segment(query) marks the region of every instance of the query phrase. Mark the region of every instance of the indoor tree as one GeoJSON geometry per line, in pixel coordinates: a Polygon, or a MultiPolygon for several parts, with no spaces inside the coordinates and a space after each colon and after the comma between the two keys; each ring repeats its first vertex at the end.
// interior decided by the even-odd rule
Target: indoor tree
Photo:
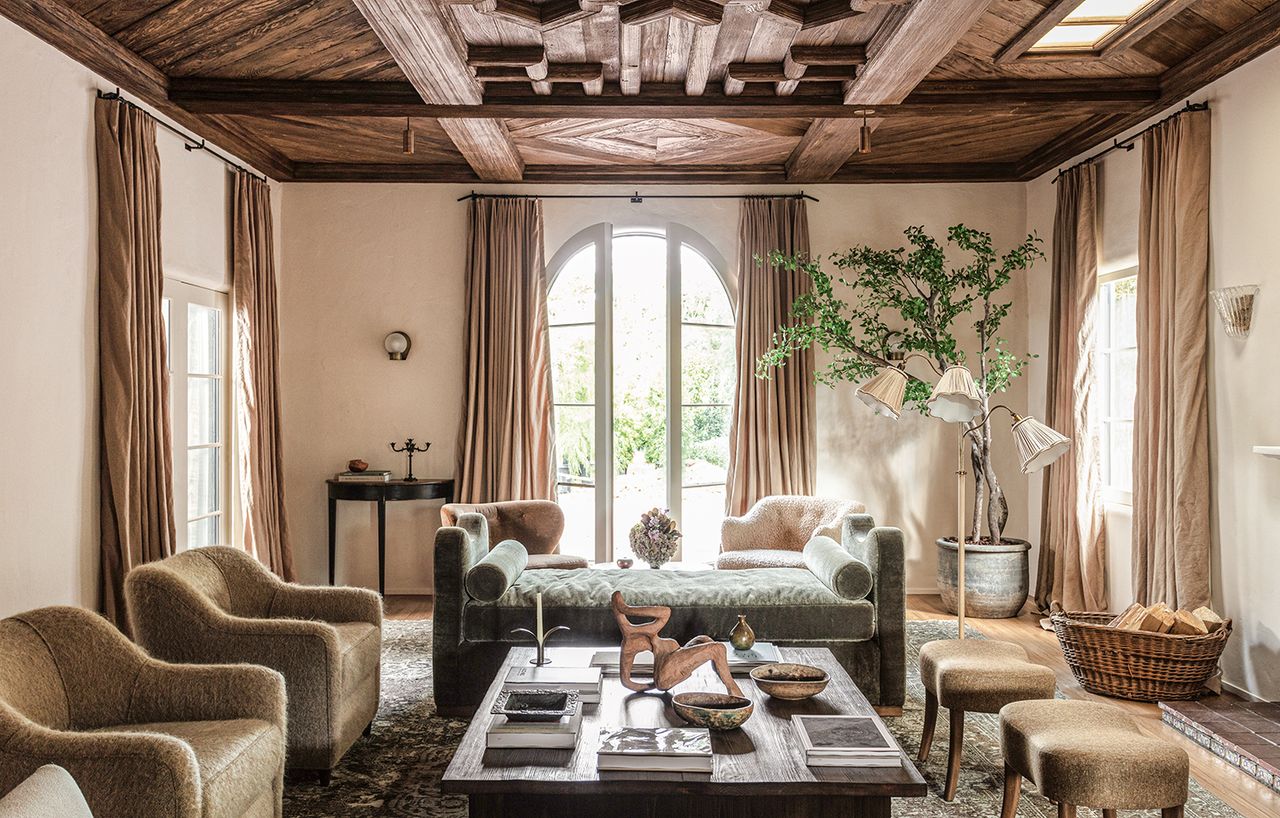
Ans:
{"type": "MultiPolygon", "coordinates": [[[[819,260],[773,253],[768,263],[790,270],[800,270],[812,280],[812,291],[799,296],[792,305],[792,322],[774,332],[771,347],[758,359],[756,377],[769,378],[774,367],[784,366],[796,352],[818,346],[831,356],[830,363],[815,372],[815,381],[831,386],[843,381],[863,382],[885,367],[902,365],[914,353],[925,357],[941,373],[950,365],[966,365],[972,369],[982,403],[982,414],[968,439],[975,483],[970,540],[979,543],[983,522],[990,542],[1001,542],[1009,508],[992,460],[992,432],[988,413],[992,396],[1005,391],[1011,381],[1021,375],[1031,355],[1011,353],[999,331],[1013,304],[1001,294],[1016,273],[1022,273],[1043,256],[1040,239],[1031,234],[1019,245],[1001,255],[994,249],[991,234],[961,225],[949,227],[945,246],[917,226],[904,230],[908,246],[882,251],[865,245],[829,256],[835,274],[826,272],[819,260]],[[970,322],[974,333],[970,354],[957,340],[955,331],[970,322]],[[964,263],[953,263],[946,258],[949,249],[961,256],[964,263]]],[[[924,413],[934,384],[909,372],[904,404],[924,413]]]]}

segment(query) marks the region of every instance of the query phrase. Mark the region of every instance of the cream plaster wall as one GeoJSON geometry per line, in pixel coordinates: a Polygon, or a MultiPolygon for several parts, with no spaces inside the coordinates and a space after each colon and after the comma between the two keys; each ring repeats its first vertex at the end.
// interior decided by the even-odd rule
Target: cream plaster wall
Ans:
{"type": "MultiPolygon", "coordinates": [[[[387,441],[411,435],[433,441],[429,455],[414,462],[420,474],[451,475],[462,402],[462,306],[466,204],[454,201],[470,189],[456,185],[285,185],[284,216],[286,220],[282,315],[286,410],[285,423],[289,515],[301,577],[321,582],[327,569],[324,478],[358,455],[377,465],[402,470],[403,461],[387,452],[387,441]],[[409,331],[415,344],[408,362],[390,362],[381,350],[382,335],[395,327],[409,331]]],[[[819,492],[863,500],[879,520],[907,530],[910,588],[927,592],[934,588],[934,538],[954,527],[954,431],[935,421],[909,416],[896,423],[871,416],[847,386],[817,391],[819,492]]],[[[1020,240],[1024,221],[1024,185],[961,185],[821,186],[807,189],[823,201],[808,204],[813,248],[822,255],[858,242],[897,247],[903,227],[922,223],[940,236],[947,226],[960,221],[992,231],[1003,248],[1020,240]]],[[[636,206],[624,200],[545,200],[546,258],[580,229],[606,220],[618,227],[663,226],[673,221],[696,229],[735,265],[738,206],[736,201],[650,199],[636,206]]],[[[438,503],[389,504],[387,590],[425,593],[431,586],[430,548],[438,522],[438,503]]],[[[338,580],[371,586],[376,582],[375,514],[371,505],[340,504],[338,580]]],[[[1000,438],[1000,461],[1013,512],[1008,533],[1026,536],[1025,489],[1007,436],[1000,438]]],[[[644,194],[770,192],[765,188],[645,187],[644,194]]],[[[1018,307],[1008,322],[1007,336],[1015,350],[1025,347],[1025,313],[1018,307]]],[[[1025,404],[1025,388],[1018,385],[1008,397],[1014,405],[1025,404]]],[[[574,192],[580,187],[538,187],[543,194],[574,192]]],[[[1026,290],[1020,283],[1012,292],[1014,303],[1023,304],[1026,290]]],[[[591,188],[591,192],[631,193],[634,188],[591,188]]]]}
{"type": "MultiPolygon", "coordinates": [[[[0,178],[5,179],[0,207],[0,319],[0,382],[6,388],[0,404],[0,448],[6,467],[0,470],[0,616],[44,604],[98,605],[98,450],[97,435],[96,176],[93,143],[94,90],[114,87],[6,19],[0,17],[0,75],[4,75],[4,117],[0,121],[0,178]]],[[[228,285],[227,228],[228,175],[224,165],[208,154],[184,151],[181,139],[160,128],[157,139],[162,171],[162,243],[166,274],[219,290],[228,285]]]]}
{"type": "MultiPolygon", "coordinates": [[[[1280,698],[1280,566],[1276,559],[1274,542],[1280,527],[1280,461],[1252,454],[1252,446],[1280,442],[1280,416],[1274,411],[1280,395],[1269,364],[1280,345],[1280,323],[1274,310],[1280,279],[1274,253],[1275,215],[1280,209],[1280,160],[1274,136],[1280,128],[1280,51],[1271,51],[1195,94],[1193,99],[1212,103],[1211,252],[1210,287],[1261,284],[1251,336],[1243,341],[1227,338],[1211,306],[1209,315],[1211,459],[1213,491],[1213,595],[1216,608],[1234,619],[1235,631],[1223,659],[1225,683],[1270,701],[1280,698]]],[[[1109,560],[1113,606],[1131,600],[1129,521],[1123,509],[1111,509],[1107,518],[1112,526],[1109,560]]],[[[1128,206],[1114,198],[1124,197],[1141,176],[1139,152],[1110,155],[1103,166],[1104,193],[1118,210],[1128,206]]],[[[1027,224],[1051,236],[1055,196],[1049,174],[1028,184],[1027,224]]],[[[1045,351],[1049,298],[1044,287],[1034,287],[1029,305],[1029,330],[1033,348],[1045,351]]],[[[1030,384],[1043,412],[1043,381],[1030,384]]],[[[1039,519],[1038,501],[1032,519],[1039,519]]],[[[1104,238],[1104,248],[1116,246],[1104,238]]]]}

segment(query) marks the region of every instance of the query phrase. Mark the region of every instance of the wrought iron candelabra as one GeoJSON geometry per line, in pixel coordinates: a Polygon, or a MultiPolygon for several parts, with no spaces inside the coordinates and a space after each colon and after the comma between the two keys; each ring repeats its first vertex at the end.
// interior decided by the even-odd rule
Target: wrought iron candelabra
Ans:
{"type": "Polygon", "coordinates": [[[413,473],[413,458],[415,453],[425,453],[430,447],[431,443],[426,443],[423,447],[418,446],[413,438],[409,438],[398,449],[395,441],[389,444],[392,451],[398,453],[408,453],[408,465],[407,474],[404,479],[408,482],[414,482],[416,479],[413,473]]]}

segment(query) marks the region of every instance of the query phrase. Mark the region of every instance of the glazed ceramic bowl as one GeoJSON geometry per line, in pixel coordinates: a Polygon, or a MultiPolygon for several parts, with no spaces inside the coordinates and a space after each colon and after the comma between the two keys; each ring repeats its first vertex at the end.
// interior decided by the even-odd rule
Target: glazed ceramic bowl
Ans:
{"type": "Polygon", "coordinates": [[[715,731],[726,731],[739,728],[752,714],[755,705],[750,699],[722,693],[706,692],[688,692],[675,695],[672,700],[676,713],[687,722],[698,727],[705,727],[715,731]]]}
{"type": "Polygon", "coordinates": [[[793,701],[807,699],[820,693],[826,688],[830,680],[829,675],[821,668],[796,663],[777,663],[760,666],[751,670],[750,675],[755,682],[758,689],[774,698],[793,701]]]}

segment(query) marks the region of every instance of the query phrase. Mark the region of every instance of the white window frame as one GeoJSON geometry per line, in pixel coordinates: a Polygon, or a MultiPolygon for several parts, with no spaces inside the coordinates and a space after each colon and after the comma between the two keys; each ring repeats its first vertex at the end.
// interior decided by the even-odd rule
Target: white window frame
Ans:
{"type": "Polygon", "coordinates": [[[171,438],[172,443],[174,511],[176,535],[175,548],[179,551],[188,550],[188,524],[211,516],[220,516],[217,545],[231,544],[238,504],[233,495],[235,462],[234,427],[232,332],[234,318],[230,294],[171,278],[165,278],[163,296],[168,311],[167,344],[170,384],[171,438]],[[221,373],[210,377],[220,381],[221,411],[218,443],[188,446],[188,305],[211,307],[221,311],[221,373]],[[188,451],[197,448],[214,448],[219,450],[219,511],[191,518],[188,507],[188,451]]]}
{"type": "Polygon", "coordinates": [[[1112,486],[1112,429],[1119,423],[1128,423],[1132,427],[1134,422],[1132,406],[1129,411],[1129,417],[1123,417],[1113,403],[1111,361],[1116,353],[1130,349],[1137,350],[1136,338],[1132,346],[1114,346],[1112,336],[1113,301],[1106,295],[1108,286],[1123,280],[1138,278],[1138,268],[1134,266],[1099,275],[1098,280],[1096,342],[1100,416],[1099,429],[1103,499],[1108,504],[1132,506],[1132,490],[1112,486]]]}
{"type": "MultiPolygon", "coordinates": [[[[617,228],[611,223],[598,223],[575,234],[557,251],[548,265],[548,293],[566,264],[583,249],[595,247],[595,308],[594,323],[595,465],[594,469],[595,509],[595,561],[610,562],[613,558],[613,477],[614,465],[613,438],[613,300],[612,241],[617,237],[647,235],[664,239],[667,251],[666,278],[667,295],[666,348],[666,504],[677,523],[682,520],[683,489],[709,484],[683,485],[682,419],[683,403],[682,374],[682,336],[683,328],[681,248],[686,245],[706,259],[724,288],[734,316],[737,310],[737,291],[724,259],[713,244],[692,229],[674,222],[661,226],[617,228]]],[[[679,548],[675,559],[683,559],[683,547],[679,548]]],[[[552,324],[551,326],[583,326],[579,324],[552,324]]]]}

